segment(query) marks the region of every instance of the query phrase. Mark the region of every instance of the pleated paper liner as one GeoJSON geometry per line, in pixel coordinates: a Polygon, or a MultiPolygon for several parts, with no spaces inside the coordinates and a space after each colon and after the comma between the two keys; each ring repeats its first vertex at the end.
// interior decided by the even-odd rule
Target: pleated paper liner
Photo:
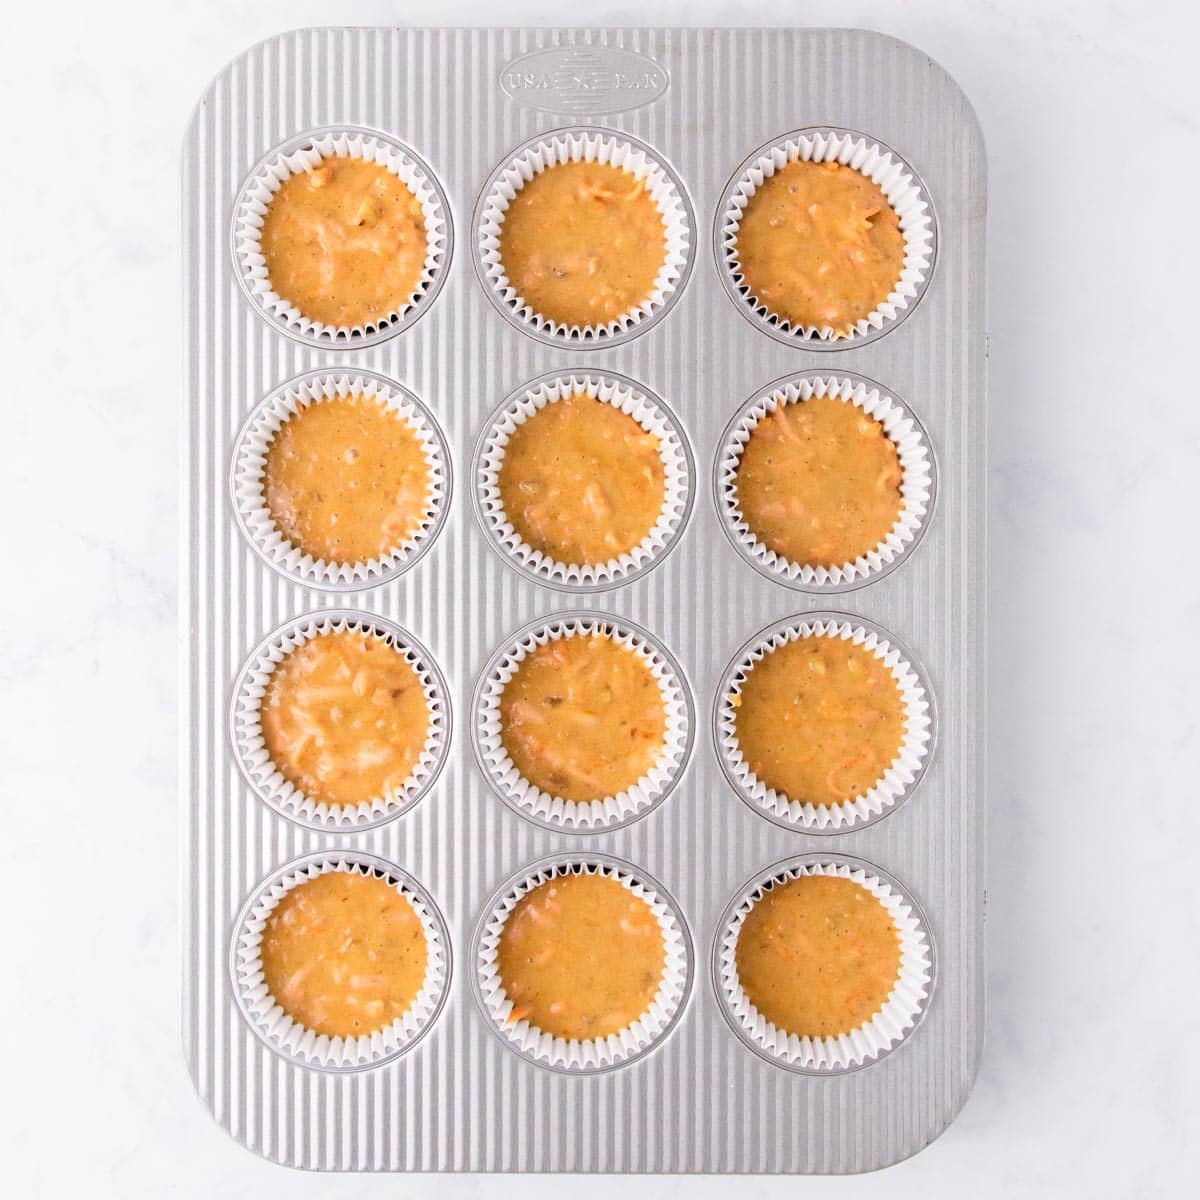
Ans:
{"type": "Polygon", "coordinates": [[[694,968],[691,943],[681,909],[660,884],[634,865],[604,854],[559,854],[537,862],[511,877],[491,898],[476,928],[472,946],[474,993],[490,1028],[508,1048],[532,1063],[568,1074],[596,1074],[628,1065],[645,1056],[666,1038],[681,1016],[691,989],[694,968]],[[647,1010],[628,1027],[607,1037],[583,1040],[557,1037],[530,1024],[527,1019],[511,1021],[513,1002],[505,993],[498,969],[498,946],[506,921],[518,902],[527,894],[550,879],[567,874],[601,874],[616,881],[648,904],[662,932],[665,965],[658,989],[647,1010]]]}
{"type": "Polygon", "coordinates": [[[278,573],[294,583],[330,591],[348,592],[383,584],[411,569],[433,545],[445,522],[450,505],[451,487],[450,454],[443,434],[433,414],[407,389],[373,372],[317,370],[295,377],[266,396],[250,414],[236,440],[230,476],[231,495],[238,525],[257,554],[278,573]],[[334,561],[314,556],[286,539],[266,502],[263,481],[270,444],[288,419],[312,405],[334,401],[355,394],[376,398],[399,417],[418,439],[428,469],[430,486],[428,501],[415,530],[383,555],[362,561],[334,561]]]}
{"type": "Polygon", "coordinates": [[[694,713],[691,697],[681,667],[667,649],[650,634],[630,621],[604,613],[578,611],[553,614],[530,623],[506,640],[484,668],[473,692],[471,713],[475,757],[491,788],[519,815],[553,830],[577,833],[607,832],[622,827],[652,812],[674,789],[687,763],[694,734],[694,713]],[[654,768],[624,792],[590,801],[573,801],[547,793],[522,776],[503,745],[500,706],[502,694],[523,660],[539,646],[564,637],[608,635],[617,643],[636,653],[657,681],[665,714],[664,746],[654,768]]]}
{"type": "Polygon", "coordinates": [[[475,507],[481,524],[493,546],[508,561],[538,583],[571,592],[599,591],[631,582],[647,573],[673,549],[685,529],[694,494],[694,463],[682,427],[664,401],[648,389],[626,377],[608,371],[551,372],[532,381],[508,396],[486,421],[476,450],[473,467],[475,507]],[[546,407],[580,392],[622,411],[657,438],[664,472],[664,503],[657,521],[639,545],[603,563],[560,562],[530,545],[514,527],[505,511],[500,490],[500,474],[508,444],[517,428],[546,407]]]}
{"type": "Polygon", "coordinates": [[[540,341],[573,349],[600,348],[621,344],[653,327],[679,299],[693,266],[695,241],[694,216],[681,179],[665,160],[647,144],[624,132],[580,125],[542,134],[521,145],[500,165],[485,184],[473,218],[476,269],[485,290],[495,307],[519,330],[540,341]],[[666,256],[647,299],[630,311],[604,324],[567,325],[535,311],[517,291],[506,274],[500,251],[500,237],[507,209],[517,194],[536,174],[567,161],[600,162],[627,170],[644,182],[664,221],[666,256]]]}
{"type": "Polygon", "coordinates": [[[250,655],[236,680],[230,714],[230,733],[239,770],[257,796],[277,813],[298,824],[321,832],[347,833],[373,829],[410,811],[431,789],[445,763],[450,738],[451,714],[448,686],[430,652],[401,626],[372,613],[332,609],[297,617],[274,631],[250,655]],[[425,745],[407,781],[391,794],[376,796],[355,805],[337,805],[311,797],[284,778],[270,757],[261,729],[260,706],[274,669],[293,651],[314,637],[350,630],[376,637],[396,648],[416,673],[425,694],[429,723],[425,745]]]}
{"type": "Polygon", "coordinates": [[[810,371],[779,380],[760,390],[733,418],[723,433],[713,475],[714,492],[724,531],[743,558],[760,573],[796,590],[831,593],[849,590],[881,578],[899,566],[915,548],[924,533],[936,493],[936,467],[923,427],[913,413],[875,382],[846,372],[834,376],[810,371]],[[904,507],[884,540],[854,560],[829,567],[796,562],[765,546],[751,530],[740,508],[736,480],[743,452],[757,424],[780,408],[827,395],[853,405],[882,424],[885,435],[894,443],[903,475],[900,487],[904,507]]]}
{"type": "Polygon", "coordinates": [[[446,922],[432,897],[418,882],[395,865],[362,851],[328,851],[311,854],[284,865],[263,881],[247,901],[236,922],[230,948],[230,974],[238,1006],[249,1027],[272,1051],[294,1064],[333,1073],[348,1073],[381,1066],[409,1052],[435,1024],[448,994],[451,971],[451,942],[446,922]],[[334,870],[384,879],[411,903],[424,931],[427,954],[425,979],[410,1008],[385,1028],[353,1039],[321,1035],[293,1020],[270,992],[264,979],[261,951],[262,934],[269,916],[287,893],[300,884],[334,870]]]}
{"type": "Polygon", "coordinates": [[[445,195],[431,168],[410,147],[382,132],[353,126],[333,126],[308,131],[294,136],[269,153],[245,179],[235,205],[231,238],[236,275],[245,295],[261,316],[286,335],[306,345],[323,349],[364,349],[381,343],[408,328],[433,304],[445,281],[452,252],[453,235],[449,206],[445,195]],[[262,227],[270,202],[284,180],[331,157],[350,157],[378,163],[402,181],[421,205],[426,233],[426,253],[420,277],[409,299],[394,312],[377,321],[349,326],[330,326],[308,317],[273,289],[261,247],[262,227]]]}
{"type": "Polygon", "coordinates": [[[759,813],[779,825],[809,833],[840,833],[874,823],[913,793],[928,767],[934,738],[935,717],[934,704],[923,673],[908,650],[891,635],[866,619],[846,614],[819,612],[787,618],[760,632],[744,644],[725,669],[716,694],[713,711],[713,733],[723,771],[740,798],[759,813]],[[904,731],[898,755],[866,793],[840,803],[825,805],[799,801],[769,787],[751,771],[741,752],[736,734],[735,707],[730,699],[740,693],[749,670],[773,650],[807,636],[840,638],[869,651],[888,667],[899,689],[904,711],[904,731]]]}
{"type": "Polygon", "coordinates": [[[712,965],[713,981],[722,1013],[739,1039],[762,1058],[800,1074],[826,1075],[846,1073],[880,1060],[912,1034],[927,1010],[935,979],[934,949],[923,912],[903,886],[876,866],[848,856],[812,854],[781,862],[765,870],[739,890],[724,912],[713,946],[712,965]],[[755,1007],[740,984],[736,963],[736,948],[745,917],[772,887],[800,877],[814,875],[834,876],[853,881],[875,896],[893,919],[900,940],[901,958],[896,981],[881,1009],[860,1026],[834,1037],[802,1037],[775,1026],[755,1007]]]}
{"type": "Polygon", "coordinates": [[[836,350],[866,343],[888,332],[907,316],[927,288],[936,257],[936,224],[932,205],[921,179],[903,158],[884,144],[856,131],[831,127],[814,127],[791,132],[755,150],[735,172],[719,204],[714,231],[714,249],[724,287],[737,307],[756,327],[781,342],[810,350],[836,350]],[[737,251],[740,224],[749,201],[763,182],[789,161],[836,162],[860,172],[878,186],[898,216],[905,252],[901,275],[886,299],[846,334],[829,327],[795,326],[753,295],[742,274],[737,251]]]}

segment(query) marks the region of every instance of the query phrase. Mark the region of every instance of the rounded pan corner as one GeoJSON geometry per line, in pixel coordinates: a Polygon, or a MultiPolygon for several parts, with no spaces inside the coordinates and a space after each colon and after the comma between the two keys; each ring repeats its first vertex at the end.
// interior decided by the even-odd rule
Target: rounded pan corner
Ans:
{"type": "Polygon", "coordinates": [[[279,31],[261,38],[245,47],[222,64],[211,76],[193,104],[186,122],[181,147],[181,156],[186,156],[190,144],[194,138],[200,117],[220,81],[238,64],[269,44],[282,41],[300,34],[327,32],[349,27],[302,25],[279,31]]]}
{"type": "Polygon", "coordinates": [[[973,1094],[978,1078],[986,1043],[986,1021],[980,1020],[980,1039],[978,1051],[969,1066],[969,1072],[957,1097],[954,1108],[934,1130],[923,1135],[924,1140],[894,1158],[871,1165],[848,1174],[865,1175],[875,1174],[906,1162],[920,1155],[941,1138],[957,1120],[973,1094]]]}
{"type": "Polygon", "coordinates": [[[987,143],[979,116],[972,100],[954,76],[944,66],[925,51],[900,37],[872,29],[842,27],[839,31],[888,43],[902,49],[915,59],[923,62],[932,70],[938,73],[961,102],[971,131],[979,146],[983,172],[983,189],[986,193],[987,167],[987,143]]]}
{"type": "Polygon", "coordinates": [[[188,1047],[181,1034],[181,1049],[184,1067],[196,1101],[213,1126],[249,1155],[272,1165],[308,1174],[313,1168],[294,1163],[281,1158],[273,1157],[262,1147],[248,1143],[236,1132],[220,1121],[201,1089],[200,1082],[197,1077],[195,1061],[189,1053],[188,1047]]]}

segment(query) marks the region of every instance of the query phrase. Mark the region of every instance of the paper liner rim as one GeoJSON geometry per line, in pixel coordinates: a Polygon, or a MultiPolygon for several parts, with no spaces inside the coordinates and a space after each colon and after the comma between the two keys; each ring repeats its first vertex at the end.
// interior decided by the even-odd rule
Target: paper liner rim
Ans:
{"type": "Polygon", "coordinates": [[[448,927],[434,900],[418,882],[400,868],[367,852],[333,850],[306,855],[283,866],[256,887],[238,917],[230,949],[230,968],[240,1011],[260,1040],[287,1059],[315,1069],[336,1072],[353,1072],[383,1065],[413,1049],[438,1020],[448,994],[452,965],[448,927]],[[425,979],[408,1010],[385,1027],[353,1038],[324,1036],[298,1023],[268,991],[262,968],[260,936],[268,918],[286,894],[301,884],[333,871],[383,878],[411,904],[425,935],[427,957],[425,979]]]}
{"type": "Polygon", "coordinates": [[[860,618],[847,615],[814,613],[786,619],[763,631],[744,645],[724,671],[714,705],[714,732],[723,769],[739,796],[764,816],[781,825],[817,833],[836,833],[875,822],[910,796],[923,777],[929,761],[934,732],[934,706],[923,674],[918,670],[910,653],[891,635],[860,618]],[[905,715],[904,732],[896,758],[863,795],[828,806],[794,800],[768,786],[749,770],[738,747],[733,707],[728,696],[740,693],[746,666],[785,644],[812,636],[839,637],[871,651],[889,668],[900,692],[905,715]]]}
{"type": "Polygon", "coordinates": [[[537,619],[506,639],[481,673],[472,700],[472,733],[477,760],[490,787],[517,812],[542,826],[567,832],[587,833],[611,831],[640,819],[660,805],[676,786],[690,758],[694,729],[694,711],[686,681],[678,663],[656,637],[623,618],[600,612],[566,612],[537,619]],[[538,646],[563,637],[590,636],[606,634],[638,655],[658,682],[664,710],[663,749],[652,770],[620,793],[589,801],[572,801],[546,793],[521,775],[502,744],[499,700],[521,662],[538,646]]]}
{"type": "Polygon", "coordinates": [[[231,238],[239,283],[258,313],[285,333],[317,348],[348,349],[373,346],[403,331],[433,304],[447,275],[453,240],[449,203],[441,185],[431,168],[412,148],[383,132],[350,125],[333,125],[298,134],[275,147],[247,174],[235,202],[231,238]],[[353,325],[332,326],[305,316],[295,305],[279,296],[271,286],[265,258],[261,251],[261,227],[269,202],[283,182],[303,168],[302,157],[316,161],[331,157],[369,157],[401,180],[421,205],[426,235],[426,253],[417,285],[403,307],[377,320],[353,325]]]}
{"type": "Polygon", "coordinates": [[[329,591],[352,591],[380,585],[411,570],[431,548],[445,525],[452,497],[452,473],[447,441],[433,414],[409,389],[371,371],[320,369],[293,378],[262,398],[237,434],[229,483],[238,525],[259,556],[279,574],[296,583],[329,591]],[[317,557],[287,539],[279,528],[265,500],[263,481],[267,453],[278,431],[303,409],[356,394],[374,397],[402,419],[419,441],[429,474],[428,498],[417,529],[386,554],[366,560],[338,561],[317,557]]]}
{"type": "Polygon", "coordinates": [[[504,886],[489,902],[476,934],[473,954],[477,997],[493,1030],[510,1049],[536,1064],[575,1074],[599,1073],[632,1064],[662,1042],[673,1029],[686,1003],[692,975],[692,952],[686,928],[676,906],[662,886],[629,863],[583,854],[535,864],[504,886]],[[523,896],[557,876],[583,872],[612,878],[646,903],[657,919],[663,940],[664,964],[659,988],[647,1009],[626,1028],[600,1039],[568,1039],[543,1032],[526,1020],[509,1022],[512,1005],[502,987],[497,964],[499,939],[510,913],[523,896]]]}
{"type": "Polygon", "coordinates": [[[491,543],[502,556],[542,583],[575,591],[604,590],[637,579],[661,562],[679,541],[690,515],[694,488],[694,465],[681,424],[660,398],[641,385],[610,371],[558,371],[534,380],[506,399],[486,420],[474,462],[476,512],[491,543]],[[532,547],[519,533],[505,514],[498,481],[509,442],[516,429],[550,405],[581,392],[630,416],[643,430],[657,437],[664,470],[664,498],[658,520],[638,545],[603,563],[566,563],[532,547]]]}
{"type": "Polygon", "coordinates": [[[782,342],[810,348],[842,348],[881,334],[904,318],[926,291],[936,257],[936,221],[929,194],[922,180],[904,158],[884,143],[858,131],[829,126],[820,126],[790,132],[757,149],[738,170],[722,199],[715,237],[722,277],[731,296],[754,324],[782,342]],[[835,160],[862,173],[878,185],[899,219],[906,250],[901,274],[889,295],[868,315],[857,320],[850,332],[838,332],[831,327],[795,326],[754,296],[742,277],[736,251],[738,231],[745,208],[763,181],[787,162],[797,159],[820,162],[835,160]]]}
{"type": "Polygon", "coordinates": [[[473,223],[476,267],[487,293],[501,313],[518,328],[547,343],[576,349],[617,345],[643,332],[672,308],[688,282],[695,257],[694,215],[683,182],[660,154],[643,141],[625,131],[591,126],[571,126],[537,135],[509,154],[492,174],[478,202],[473,223]],[[508,205],[534,174],[565,161],[588,161],[592,159],[622,168],[653,183],[652,195],[664,223],[665,256],[649,297],[629,311],[601,325],[566,324],[537,313],[509,283],[500,254],[500,233],[508,205]]]}
{"type": "Polygon", "coordinates": [[[714,473],[714,484],[723,527],[743,558],[763,574],[787,586],[812,590],[848,588],[870,581],[902,562],[921,539],[931,511],[935,488],[935,468],[926,433],[912,411],[874,381],[845,374],[813,372],[786,378],[757,393],[741,410],[723,433],[714,473]],[[828,396],[853,405],[882,423],[885,436],[895,445],[902,473],[901,490],[904,505],[884,540],[854,560],[829,567],[800,563],[768,548],[755,534],[742,514],[737,497],[737,474],[743,452],[753,432],[765,417],[781,408],[828,396]]]}
{"type": "Polygon", "coordinates": [[[230,713],[230,729],[236,761],[244,779],[262,802],[296,824],[321,832],[350,833],[376,828],[410,811],[431,790],[447,760],[451,733],[451,710],[447,683],[428,649],[398,624],[371,612],[329,609],[306,614],[288,621],[270,634],[248,656],[237,678],[230,713]],[[421,680],[429,719],[426,741],[403,787],[391,796],[376,796],[349,806],[314,800],[286,779],[272,761],[263,738],[259,716],[262,698],[274,668],[293,650],[316,636],[353,629],[390,642],[421,680]]]}
{"type": "Polygon", "coordinates": [[[926,1011],[934,985],[933,951],[924,916],[903,887],[864,862],[811,855],[805,859],[775,864],[741,889],[722,918],[714,948],[714,974],[723,1009],[745,1041],[768,1060],[791,1069],[820,1074],[846,1073],[884,1058],[911,1035],[926,1011]],[[883,1006],[870,1019],[854,1029],[835,1036],[802,1036],[790,1033],[767,1020],[742,989],[736,966],[736,947],[746,916],[774,885],[814,874],[849,879],[871,893],[893,917],[901,944],[901,960],[896,981],[883,1006]]]}

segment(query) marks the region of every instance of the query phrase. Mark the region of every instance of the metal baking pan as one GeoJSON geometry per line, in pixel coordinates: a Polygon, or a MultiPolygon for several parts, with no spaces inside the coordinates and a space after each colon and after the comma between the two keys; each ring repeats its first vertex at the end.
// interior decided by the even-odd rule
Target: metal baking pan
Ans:
{"type": "Polygon", "coordinates": [[[876,1169],[918,1152],[952,1122],[971,1090],[983,1038],[984,780],[985,158],[971,104],[944,71],[914,47],[858,30],[432,29],[302,29],[261,42],[223,69],[200,100],[184,141],[183,633],[183,1045],[200,1100],[234,1139],[275,1162],[322,1170],[846,1173],[876,1169]],[[239,773],[226,724],[236,676],[255,645],[290,618],[336,606],[387,616],[427,646],[445,675],[455,719],[447,764],[428,795],[397,819],[354,834],[307,829],[258,800],[239,773]],[[303,586],[271,570],[240,531],[227,484],[237,433],[253,407],[289,378],[319,368],[373,371],[411,391],[445,431],[455,483],[444,528],[420,563],[379,586],[338,593],[303,586]],[[495,795],[472,757],[471,694],[487,661],[520,626],[564,610],[593,610],[643,627],[672,650],[695,705],[694,745],[674,791],[642,817],[609,832],[583,833],[530,821],[495,795]],[[472,456],[488,414],[516,388],[551,371],[610,371],[643,384],[676,414],[695,462],[696,493],[678,544],[652,569],[604,592],[562,592],[503,561],[473,512],[472,456]],[[938,714],[938,735],[919,787],[879,820],[830,833],[768,821],[735,794],[723,774],[707,720],[725,664],[749,637],[783,618],[831,609],[887,629],[920,663],[938,714]],[[445,1005],[415,1049],[374,1069],[338,1074],[296,1064],[264,1044],[239,1012],[228,964],[238,914],[259,885],[296,857],[341,847],[396,865],[431,894],[447,922],[454,966],[445,1005]],[[723,911],[746,883],[774,864],[821,852],[867,862],[901,882],[922,913],[937,956],[936,981],[919,1025],[891,1052],[859,1070],[825,1075],[788,1071],[750,1050],[729,1026],[707,969],[723,911]],[[727,422],[765,383],[811,370],[873,379],[918,418],[937,464],[937,492],[921,540],[893,570],[831,594],[783,586],[746,563],[727,538],[709,480],[727,422]],[[416,321],[367,347],[306,344],[269,322],[243,295],[229,238],[238,189],[265,154],[298,135],[329,126],[373,129],[413,150],[444,190],[453,232],[444,286],[416,321]],[[485,183],[505,157],[534,135],[574,125],[623,132],[650,146],[678,178],[694,220],[686,280],[671,309],[631,339],[578,348],[532,338],[499,313],[476,268],[474,215],[485,183]],[[515,1053],[494,1035],[473,995],[471,941],[489,897],[512,874],[555,854],[632,863],[674,898],[694,963],[679,1020],[650,1052],[603,1074],[552,1071],[515,1053]],[[828,127],[861,131],[908,163],[924,185],[935,221],[935,253],[920,300],[877,335],[824,345],[779,336],[739,309],[720,260],[720,202],[747,155],[789,131],[828,127]]]}

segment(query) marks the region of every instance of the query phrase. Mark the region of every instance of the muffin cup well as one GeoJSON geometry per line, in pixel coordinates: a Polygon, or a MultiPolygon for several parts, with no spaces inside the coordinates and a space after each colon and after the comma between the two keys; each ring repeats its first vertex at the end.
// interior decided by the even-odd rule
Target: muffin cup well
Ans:
{"type": "Polygon", "coordinates": [[[482,527],[497,551],[536,582],[566,591],[581,592],[598,591],[628,583],[649,571],[676,545],[686,525],[694,494],[694,464],[682,427],[662,399],[632,380],[612,372],[554,372],[537,378],[508,396],[486,421],[477,446],[473,466],[475,508],[482,527]],[[640,544],[617,557],[600,564],[563,563],[530,546],[519,534],[505,513],[498,481],[508,443],[516,429],[537,412],[580,391],[627,414],[658,439],[664,474],[664,505],[656,523],[640,544]]]}
{"type": "Polygon", "coordinates": [[[237,1005],[250,1028],[271,1050],[294,1064],[336,1073],[347,1073],[380,1066],[410,1051],[434,1025],[447,997],[451,970],[451,943],[445,920],[428,892],[399,867],[362,851],[327,851],[311,854],[286,864],[264,880],[248,899],[236,921],[230,949],[230,973],[237,1005]],[[425,981],[408,1011],[383,1029],[353,1039],[320,1035],[295,1021],[271,995],[264,978],[261,956],[262,933],[272,911],[293,887],[333,871],[384,878],[411,903],[424,929],[427,952],[425,981]]]}
{"type": "Polygon", "coordinates": [[[681,910],[659,883],[635,866],[612,856],[581,854],[549,856],[510,877],[491,898],[477,926],[473,941],[473,982],[476,999],[493,1032],[509,1048],[532,1063],[570,1074],[594,1074],[625,1066],[643,1057],[664,1040],[681,1017],[691,987],[693,972],[692,948],[681,910]],[[513,1004],[505,992],[498,971],[498,946],[507,918],[523,896],[550,879],[567,874],[600,874],[615,880],[649,905],[663,934],[664,968],[658,991],[645,1013],[627,1028],[604,1038],[581,1040],[556,1037],[530,1024],[528,1020],[510,1021],[513,1004]]]}
{"type": "Polygon", "coordinates": [[[409,390],[370,371],[341,372],[318,369],[293,378],[264,398],[253,410],[240,431],[235,445],[230,476],[231,497],[238,525],[258,555],[277,572],[296,584],[332,591],[351,591],[383,584],[411,569],[430,549],[445,522],[449,507],[451,487],[450,453],[445,438],[433,415],[409,390]],[[283,425],[301,409],[355,393],[376,398],[401,417],[419,440],[429,473],[430,495],[417,529],[386,555],[359,562],[337,562],[315,557],[289,541],[279,529],[264,496],[263,479],[269,446],[283,425]]]}
{"type": "Polygon", "coordinates": [[[812,350],[836,350],[864,344],[886,333],[908,315],[927,289],[936,257],[936,226],[931,202],[921,180],[905,160],[887,146],[856,131],[831,127],[812,127],[791,132],[753,152],[734,173],[719,203],[714,230],[714,249],[724,287],[740,311],[761,330],[781,342],[812,350]],[[877,184],[898,216],[906,252],[900,277],[887,299],[865,318],[860,319],[848,335],[828,327],[794,326],[754,298],[741,273],[737,252],[738,232],[747,204],[763,182],[791,160],[821,162],[834,161],[857,170],[877,184]]]}
{"type": "Polygon", "coordinates": [[[933,742],[935,712],[929,689],[911,654],[894,637],[867,620],[846,614],[820,612],[787,618],[766,629],[745,643],[726,667],[717,690],[713,712],[713,733],[722,769],[738,795],[756,811],[777,824],[809,833],[839,833],[870,824],[886,815],[915,790],[928,766],[933,742]],[[790,642],[813,636],[843,638],[872,652],[889,668],[900,690],[905,716],[903,737],[897,757],[866,794],[841,803],[825,806],[794,800],[762,783],[745,762],[736,737],[735,710],[729,699],[740,692],[749,668],[771,651],[790,642]]]}
{"type": "Polygon", "coordinates": [[[516,149],[495,171],[484,186],[473,217],[476,269],[488,297],[501,314],[521,331],[544,343],[576,349],[615,346],[636,337],[662,318],[682,293],[694,263],[694,216],[682,182],[666,161],[646,144],[626,133],[598,127],[578,126],[540,134],[516,149]],[[648,298],[631,311],[603,325],[565,325],[536,312],[513,287],[506,274],[500,251],[500,236],[507,209],[519,191],[539,172],[567,161],[599,162],[621,167],[643,180],[663,219],[666,244],[665,259],[648,298]]]}
{"type": "Polygon", "coordinates": [[[507,639],[487,663],[474,689],[471,705],[473,744],[477,762],[492,789],[521,816],[551,829],[579,833],[607,832],[635,821],[654,809],[671,793],[683,773],[691,750],[694,726],[694,710],[681,667],[670,653],[646,631],[625,619],[591,611],[563,612],[531,622],[507,639]],[[522,776],[503,746],[500,702],[504,690],[524,659],[537,647],[561,638],[605,634],[639,655],[658,683],[665,714],[664,746],[655,768],[625,791],[593,801],[571,801],[547,793],[522,776]]]}
{"type": "Polygon", "coordinates": [[[409,147],[381,132],[352,126],[330,126],[298,134],[266,155],[245,180],[235,203],[231,239],[236,277],[251,304],[261,316],[291,338],[317,348],[362,349],[382,342],[405,330],[431,306],[444,284],[452,251],[453,234],[448,201],[431,168],[409,147]],[[422,207],[426,233],[426,253],[421,276],[411,297],[397,311],[378,321],[349,326],[330,326],[307,317],[273,290],[261,246],[261,233],[269,203],[287,177],[311,168],[327,157],[350,157],[373,161],[386,168],[408,187],[422,207]]]}
{"type": "Polygon", "coordinates": [[[432,787],[445,763],[450,739],[451,715],[448,685],[428,650],[402,627],[372,613],[344,610],[325,610],[290,620],[263,640],[248,658],[235,683],[230,712],[230,733],[239,770],[256,795],[277,813],[298,824],[322,832],[349,833],[375,828],[410,811],[432,787]],[[405,786],[389,796],[381,795],[355,805],[340,806],[314,799],[285,779],[273,762],[265,744],[260,723],[260,706],[273,671],[291,652],[315,636],[350,630],[381,638],[400,651],[421,680],[430,720],[425,746],[405,786]]]}
{"type": "Polygon", "coordinates": [[[726,908],[713,945],[712,976],[722,1012],[738,1037],[762,1058],[796,1072],[819,1075],[849,1072],[878,1060],[911,1035],[927,1009],[934,985],[934,952],[925,917],[916,902],[895,879],[870,864],[848,856],[812,854],[775,864],[744,885],[726,908]],[[894,919],[900,940],[901,958],[897,981],[882,1008],[871,1019],[852,1031],[833,1037],[801,1037],[776,1027],[754,1006],[740,984],[736,963],[736,948],[744,920],[756,903],[774,886],[806,875],[836,876],[854,881],[875,896],[894,919]]]}
{"type": "Polygon", "coordinates": [[[934,459],[923,428],[911,411],[868,378],[848,373],[833,375],[810,372],[781,379],[762,389],[736,414],[723,433],[713,475],[715,497],[725,533],[741,555],[761,573],[790,588],[816,592],[848,591],[887,575],[908,557],[924,533],[936,490],[934,459]],[[900,489],[905,504],[895,524],[881,544],[852,561],[830,567],[797,563],[766,547],[749,528],[740,509],[737,492],[737,474],[745,447],[758,423],[780,407],[830,395],[855,406],[881,423],[883,430],[896,447],[903,478],[900,489]]]}

